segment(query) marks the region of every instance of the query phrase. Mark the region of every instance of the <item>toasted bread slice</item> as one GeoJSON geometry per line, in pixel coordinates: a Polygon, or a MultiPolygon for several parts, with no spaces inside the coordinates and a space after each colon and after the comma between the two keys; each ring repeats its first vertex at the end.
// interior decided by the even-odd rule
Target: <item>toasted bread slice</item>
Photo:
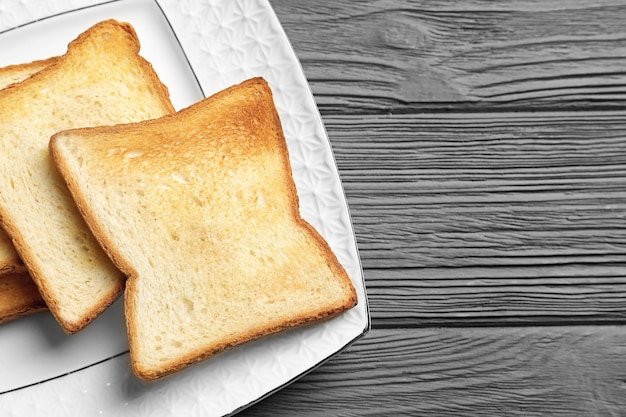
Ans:
{"type": "MultiPolygon", "coordinates": [[[[34,61],[29,63],[12,65],[0,68],[0,89],[3,89],[12,84],[20,82],[27,78],[31,75],[49,66],[55,62],[57,58],[53,57],[48,59],[34,61]]],[[[3,229],[0,229],[0,275],[10,272],[25,272],[26,268],[16,251],[9,237],[3,229]]],[[[0,311],[2,311],[2,307],[0,304],[0,311]]],[[[2,318],[0,315],[0,322],[2,318]]]]}
{"type": "Polygon", "coordinates": [[[83,328],[115,300],[123,291],[125,278],[104,253],[82,219],[67,189],[49,157],[48,144],[51,135],[61,130],[79,127],[132,122],[161,116],[174,112],[167,89],[160,81],[150,64],[138,55],[139,42],[131,25],[110,20],[97,23],[69,44],[67,53],[57,59],[55,63],[24,80],[0,91],[0,214],[2,225],[12,239],[18,253],[26,265],[49,309],[66,332],[73,333],[83,328]]]}
{"type": "MultiPolygon", "coordinates": [[[[47,310],[45,303],[11,242],[10,238],[3,229],[0,229],[0,324],[36,312],[47,310]]],[[[12,84],[20,82],[37,72],[56,62],[56,57],[47,59],[35,61],[29,63],[12,65],[0,68],[0,90],[12,84]]]]}
{"type": "Polygon", "coordinates": [[[28,273],[11,273],[0,276],[0,324],[33,313],[47,310],[47,307],[40,294],[36,286],[28,273]]]}
{"type": "Polygon", "coordinates": [[[126,290],[125,309],[133,370],[141,379],[152,380],[175,371],[230,347],[289,327],[335,315],[355,305],[358,299],[349,277],[323,238],[301,217],[285,139],[269,86],[263,79],[255,78],[225,90],[169,117],[125,126],[73,130],[55,134],[50,143],[53,158],[93,232],[114,261],[129,277],[126,290]]]}

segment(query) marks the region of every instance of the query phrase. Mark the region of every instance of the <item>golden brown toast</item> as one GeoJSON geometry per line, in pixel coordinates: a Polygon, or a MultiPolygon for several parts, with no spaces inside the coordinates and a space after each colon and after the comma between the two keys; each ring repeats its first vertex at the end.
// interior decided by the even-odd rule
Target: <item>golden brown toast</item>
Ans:
{"type": "MultiPolygon", "coordinates": [[[[39,60],[28,63],[11,65],[0,68],[0,89],[3,89],[12,84],[20,82],[37,72],[51,65],[56,61],[57,57],[53,57],[43,60],[39,60]]],[[[0,275],[10,272],[25,272],[26,268],[16,251],[12,243],[10,238],[5,231],[0,228],[0,275]]]]}
{"type": "Polygon", "coordinates": [[[321,235],[301,217],[285,139],[269,86],[263,79],[255,78],[220,92],[171,116],[134,124],[65,131],[53,136],[50,146],[54,160],[92,231],[118,267],[128,275],[125,309],[133,370],[140,377],[149,381],[166,375],[235,345],[295,326],[336,315],[357,304],[357,296],[349,277],[321,235]]]}
{"type": "Polygon", "coordinates": [[[4,88],[12,84],[18,83],[26,79],[35,73],[55,63],[58,57],[52,57],[46,59],[33,61],[28,63],[16,64],[10,65],[0,68],[0,88],[4,88]]]}
{"type": "Polygon", "coordinates": [[[47,310],[47,307],[33,281],[28,273],[10,273],[0,276],[0,324],[33,313],[47,310]]]}
{"type": "MultiPolygon", "coordinates": [[[[9,237],[4,230],[0,229],[0,324],[36,312],[48,310],[35,285],[18,255],[9,237]]],[[[0,68],[0,89],[22,81],[35,73],[52,64],[56,61],[56,57],[35,61],[29,63],[12,65],[0,68]]]]}

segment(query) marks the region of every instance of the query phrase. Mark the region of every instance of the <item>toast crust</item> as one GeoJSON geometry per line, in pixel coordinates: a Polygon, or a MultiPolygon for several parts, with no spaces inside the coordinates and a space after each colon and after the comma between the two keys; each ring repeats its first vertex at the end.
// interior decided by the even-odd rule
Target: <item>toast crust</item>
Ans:
{"type": "Polygon", "coordinates": [[[38,312],[46,311],[47,307],[31,277],[26,273],[12,273],[0,276],[0,323],[4,323],[28,315],[38,312]]]}
{"type": "Polygon", "coordinates": [[[35,73],[41,71],[41,70],[54,64],[59,57],[51,57],[49,58],[32,61],[27,63],[15,64],[10,65],[0,68],[0,88],[5,88],[13,84],[19,83],[28,78],[35,73]]]}
{"type": "Polygon", "coordinates": [[[0,193],[0,222],[13,241],[16,250],[26,266],[51,312],[66,333],[71,334],[81,330],[118,298],[123,291],[125,278],[110,262],[88,231],[48,154],[48,142],[51,135],[63,129],[104,124],[125,123],[164,115],[174,111],[167,88],[160,81],[150,64],[138,54],[141,45],[131,24],[107,20],[96,24],[81,34],[69,44],[66,54],[57,58],[48,66],[24,80],[0,91],[0,151],[8,158],[15,158],[23,168],[16,168],[16,160],[0,162],[0,176],[16,179],[0,185],[5,188],[0,193]],[[31,209],[43,212],[36,218],[26,219],[21,211],[32,207],[19,207],[23,195],[32,195],[32,202],[42,200],[46,202],[31,209]],[[41,238],[41,229],[56,236],[43,246],[32,243],[41,238]],[[34,124],[43,134],[30,134],[22,138],[17,131],[30,129],[34,124]],[[144,97],[150,97],[150,104],[145,104],[149,111],[132,105],[131,100],[142,101],[144,97]],[[38,236],[35,231],[35,221],[42,223],[38,236]],[[124,85],[130,89],[127,97],[121,90],[124,85]],[[130,85],[139,79],[142,85],[130,85]],[[80,296],[79,291],[90,295],[80,296]],[[28,180],[30,174],[35,180],[28,180]],[[31,152],[22,154],[27,149],[31,152]]]}
{"type": "MultiPolygon", "coordinates": [[[[133,371],[143,380],[153,380],[175,372],[233,346],[296,326],[334,316],[356,305],[357,295],[348,275],[322,236],[300,216],[298,195],[292,176],[287,146],[269,86],[263,78],[254,78],[220,92],[171,116],[125,125],[72,130],[55,134],[50,141],[51,154],[88,225],[111,259],[127,276],[125,308],[133,371]],[[126,159],[140,160],[144,156],[149,159],[140,168],[150,180],[149,192],[153,192],[165,178],[154,179],[160,169],[169,173],[185,187],[198,178],[202,178],[199,197],[185,200],[182,194],[171,190],[172,205],[179,205],[185,221],[171,238],[176,242],[189,240],[189,256],[195,259],[197,255],[204,252],[208,262],[212,262],[212,255],[226,257],[223,268],[247,273],[238,258],[251,259],[241,248],[232,253],[220,253],[220,230],[214,229],[203,235],[200,214],[207,206],[217,207],[230,199],[228,186],[221,184],[230,169],[257,169],[258,161],[265,161],[267,165],[258,167],[260,176],[268,169],[267,184],[261,184],[262,190],[280,197],[272,197],[272,206],[262,213],[243,203],[256,201],[245,196],[240,206],[230,204],[228,211],[241,211],[241,220],[253,215],[259,231],[269,230],[275,218],[290,233],[294,233],[294,242],[274,243],[283,238],[277,230],[275,239],[267,235],[267,245],[278,245],[276,267],[263,271],[250,273],[256,277],[251,284],[238,276],[222,283],[226,289],[212,285],[211,303],[220,303],[228,293],[228,285],[247,288],[246,293],[256,294],[253,298],[271,298],[277,294],[289,297],[292,304],[298,304],[300,296],[317,284],[307,281],[311,278],[291,271],[303,262],[309,271],[324,270],[337,294],[334,300],[318,304],[308,299],[307,309],[294,307],[298,313],[273,317],[271,313],[261,322],[248,325],[243,323],[244,329],[183,352],[157,366],[144,363],[147,352],[144,330],[148,300],[146,294],[152,278],[138,259],[128,255],[128,249],[112,231],[100,207],[88,190],[90,182],[97,183],[101,178],[87,178],[98,169],[81,172],[70,155],[75,144],[82,144],[101,161],[105,154],[113,157],[101,163],[107,178],[127,178],[126,159]],[[193,167],[195,154],[216,158],[209,170],[199,167],[176,179],[177,167],[193,167]],[[125,140],[128,145],[127,158],[111,156],[125,140]],[[311,249],[315,254],[299,254],[302,248],[311,249]],[[228,158],[236,159],[233,166],[228,158]]],[[[241,226],[254,242],[260,241],[251,227],[241,226]]],[[[242,186],[238,191],[243,194],[256,191],[242,186]]],[[[257,242],[249,251],[264,250],[257,242]]],[[[235,238],[236,224],[227,237],[235,238]]],[[[245,181],[259,181],[248,174],[245,181]]],[[[238,321],[238,312],[228,317],[238,321]]],[[[175,223],[175,217],[168,217],[168,222],[175,223]]],[[[176,281],[173,276],[162,280],[176,281]]],[[[224,281],[221,276],[216,276],[217,281],[224,281]]]]}

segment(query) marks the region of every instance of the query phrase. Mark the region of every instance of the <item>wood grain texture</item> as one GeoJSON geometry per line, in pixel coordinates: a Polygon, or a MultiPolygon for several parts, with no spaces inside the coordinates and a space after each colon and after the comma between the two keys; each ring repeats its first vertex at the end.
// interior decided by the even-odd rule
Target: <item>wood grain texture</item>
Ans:
{"type": "Polygon", "coordinates": [[[334,1],[270,0],[301,62],[323,116],[344,185],[363,264],[372,318],[372,331],[353,346],[301,380],[243,412],[241,416],[401,416],[620,416],[626,411],[626,155],[626,3],[620,0],[579,1],[393,0],[338,2],[334,1]]]}
{"type": "Polygon", "coordinates": [[[453,1],[433,0],[416,2],[407,0],[353,1],[349,2],[292,0],[271,0],[272,4],[299,57],[323,112],[404,112],[419,109],[492,109],[533,107],[558,109],[621,108],[626,99],[626,4],[619,0],[604,0],[591,3],[579,0],[543,1],[539,0],[507,1],[460,0],[453,1]]]}
{"type": "Polygon", "coordinates": [[[523,112],[514,113],[421,114],[388,116],[324,116],[349,203],[366,277],[375,326],[419,326],[449,324],[557,323],[561,322],[621,320],[626,319],[626,139],[626,112],[523,112]]]}
{"type": "Polygon", "coordinates": [[[404,266],[409,267],[524,265],[567,263],[567,258],[573,257],[578,261],[624,261],[626,229],[624,222],[626,202],[626,122],[626,112],[590,114],[566,113],[477,115],[473,114],[435,116],[431,115],[325,118],[350,206],[356,214],[353,219],[361,234],[359,242],[366,267],[404,266]]]}
{"type": "Polygon", "coordinates": [[[618,326],[547,327],[446,329],[405,329],[373,330],[363,339],[313,373],[240,414],[247,417],[260,416],[422,416],[620,416],[626,408],[626,328],[618,326]]]}

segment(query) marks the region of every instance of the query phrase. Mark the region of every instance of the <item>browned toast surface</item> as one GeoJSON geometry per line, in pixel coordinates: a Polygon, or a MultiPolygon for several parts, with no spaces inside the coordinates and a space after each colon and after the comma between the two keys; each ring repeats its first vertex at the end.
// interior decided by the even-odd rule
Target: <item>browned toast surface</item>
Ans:
{"type": "Polygon", "coordinates": [[[349,278],[323,237],[301,217],[285,139],[269,86],[263,79],[255,78],[225,90],[171,116],[130,125],[66,131],[54,136],[51,143],[53,157],[94,234],[117,265],[129,276],[126,292],[126,313],[133,368],[138,376],[150,380],[168,374],[232,346],[297,325],[335,315],[355,305],[358,298],[349,278]]]}
{"type": "MultiPolygon", "coordinates": [[[[56,57],[35,61],[28,63],[11,65],[0,68],[0,90],[12,84],[20,82],[37,72],[51,65],[56,61],[56,57]]],[[[15,250],[10,238],[5,231],[0,228],[0,274],[11,272],[25,272],[26,268],[15,250]]]]}
{"type": "MultiPolygon", "coordinates": [[[[4,230],[0,229],[0,324],[38,311],[48,310],[37,289],[15,249],[9,237],[4,230]]],[[[51,65],[56,61],[56,57],[35,61],[28,63],[12,65],[0,68],[0,90],[12,84],[20,82],[37,72],[51,65]]]]}
{"type": "Polygon", "coordinates": [[[0,276],[0,324],[33,313],[48,310],[45,304],[29,274],[25,273],[11,273],[0,276]]]}

